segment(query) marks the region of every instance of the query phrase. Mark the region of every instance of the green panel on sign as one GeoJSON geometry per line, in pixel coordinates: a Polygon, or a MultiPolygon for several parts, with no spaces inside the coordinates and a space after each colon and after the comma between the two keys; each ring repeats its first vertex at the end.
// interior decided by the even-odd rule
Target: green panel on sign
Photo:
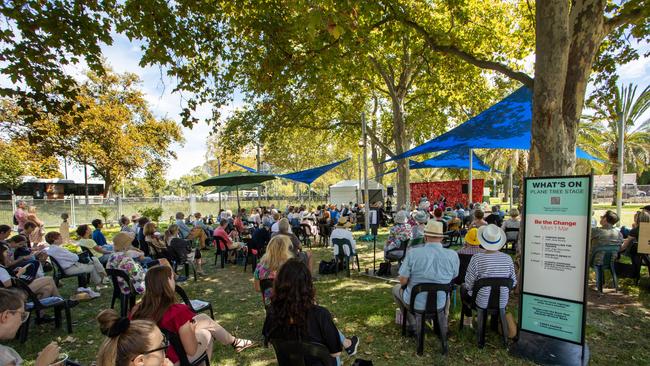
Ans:
{"type": "Polygon", "coordinates": [[[527,294],[523,294],[522,309],[522,320],[521,329],[555,337],[561,339],[576,343],[581,343],[583,306],[584,305],[571,302],[532,295],[527,294]]]}
{"type": "Polygon", "coordinates": [[[588,211],[589,195],[589,177],[566,177],[564,178],[536,179],[532,178],[526,181],[526,214],[561,215],[584,216],[591,217],[588,211]]]}

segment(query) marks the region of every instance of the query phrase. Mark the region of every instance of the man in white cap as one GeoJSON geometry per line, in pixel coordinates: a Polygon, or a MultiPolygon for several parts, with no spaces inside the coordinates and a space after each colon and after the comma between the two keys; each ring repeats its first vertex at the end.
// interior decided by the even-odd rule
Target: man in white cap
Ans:
{"type": "MultiPolygon", "coordinates": [[[[455,251],[443,248],[441,243],[444,236],[442,223],[434,220],[429,220],[424,230],[425,246],[414,247],[408,251],[399,271],[400,284],[393,287],[392,292],[396,302],[403,310],[409,307],[412,286],[422,283],[449,284],[459,273],[459,258],[455,251]]],[[[448,296],[443,292],[439,292],[437,297],[438,305],[438,316],[442,316],[442,324],[446,326],[446,317],[445,308],[448,296]]],[[[420,293],[415,300],[415,309],[424,309],[426,301],[426,293],[420,293]]],[[[416,320],[409,312],[408,319],[408,325],[411,332],[415,329],[421,329],[415,324],[421,320],[419,316],[416,320]]]]}
{"type": "MultiPolygon", "coordinates": [[[[461,288],[461,297],[463,301],[463,310],[465,314],[466,325],[471,325],[471,311],[470,306],[472,298],[472,289],[475,282],[480,279],[485,278],[511,278],[513,281],[513,288],[517,283],[517,279],[513,262],[510,256],[500,251],[507,241],[506,233],[500,228],[493,224],[479,227],[477,235],[480,244],[486,252],[474,254],[468,266],[464,284],[461,288]]],[[[478,293],[476,297],[476,306],[483,308],[487,308],[490,292],[490,288],[482,288],[478,293]]],[[[505,308],[508,302],[509,292],[509,288],[503,287],[500,290],[500,308],[505,308]]]]}

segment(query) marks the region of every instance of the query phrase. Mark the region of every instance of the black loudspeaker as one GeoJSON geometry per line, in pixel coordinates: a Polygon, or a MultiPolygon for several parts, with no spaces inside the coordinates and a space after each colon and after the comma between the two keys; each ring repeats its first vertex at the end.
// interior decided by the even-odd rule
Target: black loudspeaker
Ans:
{"type": "Polygon", "coordinates": [[[389,196],[393,196],[394,194],[394,190],[393,186],[388,186],[387,189],[387,195],[389,196]]]}
{"type": "Polygon", "coordinates": [[[462,184],[462,194],[468,194],[468,185],[469,184],[466,183],[462,184]]]}

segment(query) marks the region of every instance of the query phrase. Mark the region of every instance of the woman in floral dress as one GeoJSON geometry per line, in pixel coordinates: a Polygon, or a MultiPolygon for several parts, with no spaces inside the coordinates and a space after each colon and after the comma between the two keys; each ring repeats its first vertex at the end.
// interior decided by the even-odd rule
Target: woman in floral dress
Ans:
{"type": "MultiPolygon", "coordinates": [[[[115,252],[111,254],[106,265],[106,269],[117,269],[125,271],[129,276],[134,288],[138,294],[144,293],[145,287],[144,283],[145,277],[145,269],[127,253],[134,238],[134,234],[125,232],[119,232],[113,239],[113,243],[115,252]]],[[[129,284],[125,283],[121,278],[118,278],[118,284],[122,293],[127,295],[131,293],[129,284]]]]}

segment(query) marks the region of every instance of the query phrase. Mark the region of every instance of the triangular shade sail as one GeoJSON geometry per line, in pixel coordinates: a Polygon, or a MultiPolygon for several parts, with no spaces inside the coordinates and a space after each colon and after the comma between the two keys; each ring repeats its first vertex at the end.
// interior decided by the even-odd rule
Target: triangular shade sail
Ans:
{"type": "Polygon", "coordinates": [[[233,161],[231,161],[231,163],[244,169],[249,172],[253,173],[257,173],[257,170],[253,168],[249,167],[246,166],[233,161]]]}
{"type": "MultiPolygon", "coordinates": [[[[444,153],[421,162],[418,162],[413,160],[409,160],[409,169],[441,168],[468,169],[469,165],[469,150],[451,150],[444,153]]],[[[484,171],[489,171],[492,169],[484,163],[474,152],[472,163],[473,170],[484,171]]],[[[384,173],[383,175],[390,174],[396,172],[398,168],[395,168],[384,173]]]]}
{"type": "MultiPolygon", "coordinates": [[[[460,149],[519,149],[526,150],[530,149],[532,118],[532,91],[526,87],[522,87],[481,113],[449,131],[429,141],[406,152],[393,157],[386,161],[398,160],[430,152],[460,149]]],[[[576,157],[585,159],[599,160],[576,147],[576,157]]]]}
{"type": "Polygon", "coordinates": [[[279,177],[288,179],[304,183],[309,185],[318,178],[330,170],[335,168],[341,164],[347,162],[351,158],[347,158],[330,164],[309,169],[292,173],[277,175],[279,177]]]}

